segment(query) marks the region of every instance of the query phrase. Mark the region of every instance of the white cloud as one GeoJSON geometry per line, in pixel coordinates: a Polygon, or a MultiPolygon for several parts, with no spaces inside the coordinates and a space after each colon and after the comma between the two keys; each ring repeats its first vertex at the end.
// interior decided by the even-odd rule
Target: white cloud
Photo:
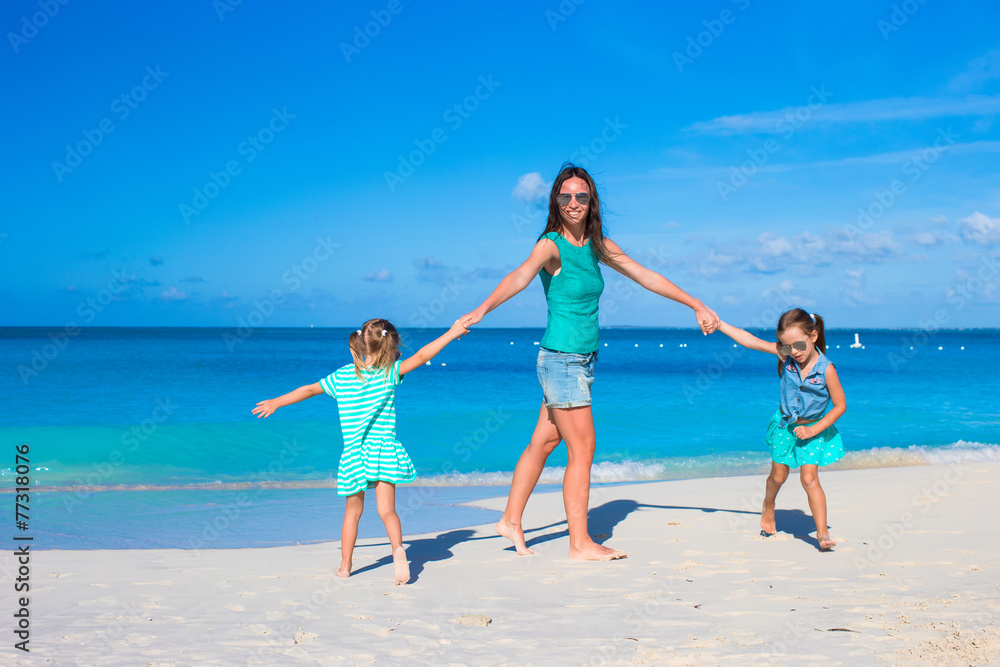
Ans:
{"type": "Polygon", "coordinates": [[[810,118],[804,123],[790,125],[786,118],[793,117],[799,107],[794,106],[772,111],[753,112],[719,117],[706,121],[697,122],[684,129],[700,133],[725,135],[787,132],[788,127],[817,123],[867,123],[880,121],[913,120],[967,116],[979,116],[1000,113],[1000,95],[969,95],[932,98],[915,97],[909,98],[890,98],[838,104],[825,104],[810,111],[810,118]]]}
{"type": "Polygon", "coordinates": [[[175,287],[171,286],[168,290],[164,290],[159,297],[161,300],[170,301],[179,301],[186,300],[189,296],[184,292],[180,291],[175,287]]]}
{"type": "Polygon", "coordinates": [[[550,186],[545,181],[539,172],[533,172],[522,175],[519,179],[512,192],[512,196],[519,200],[531,203],[535,203],[543,201],[548,197],[550,186]]]}
{"type": "Polygon", "coordinates": [[[768,256],[778,257],[791,254],[794,248],[791,240],[786,237],[780,237],[771,232],[759,235],[758,239],[762,253],[768,256]]]}
{"type": "Polygon", "coordinates": [[[378,271],[370,271],[364,275],[362,279],[363,281],[378,282],[390,282],[394,279],[392,274],[387,268],[383,268],[378,271]]]}
{"type": "Polygon", "coordinates": [[[794,288],[794,283],[790,280],[784,280],[777,285],[777,289],[786,292],[791,292],[794,288]]]}
{"type": "Polygon", "coordinates": [[[831,244],[831,250],[841,258],[850,261],[865,261],[877,263],[902,254],[902,248],[894,241],[890,232],[884,231],[882,232],[850,235],[845,233],[838,234],[831,244]]]}
{"type": "Polygon", "coordinates": [[[954,234],[946,230],[934,230],[930,231],[914,232],[912,239],[917,246],[930,247],[939,246],[948,243],[953,243],[959,240],[954,234]]]}
{"type": "Polygon", "coordinates": [[[971,215],[959,221],[959,231],[963,239],[968,242],[983,246],[988,246],[1000,244],[1000,218],[991,218],[977,211],[971,215]]]}
{"type": "Polygon", "coordinates": [[[958,75],[949,82],[948,89],[953,92],[967,92],[979,88],[986,82],[992,79],[1000,78],[1000,48],[996,48],[982,56],[970,61],[965,71],[958,75]]]}
{"type": "Polygon", "coordinates": [[[711,249],[705,257],[701,259],[699,266],[699,272],[702,276],[709,277],[718,275],[722,272],[724,268],[732,265],[739,261],[739,257],[718,253],[715,249],[711,249]]]}
{"type": "MultiPolygon", "coordinates": [[[[880,264],[897,259],[914,259],[905,257],[903,248],[888,231],[852,235],[843,230],[834,229],[819,233],[803,232],[793,236],[785,236],[772,231],[761,234],[755,239],[739,239],[710,247],[687,258],[687,264],[692,272],[703,277],[733,279],[736,272],[755,274],[783,274],[801,276],[815,275],[821,269],[836,264],[880,264]]],[[[786,291],[791,290],[779,284],[779,289],[786,291]]]]}
{"type": "Polygon", "coordinates": [[[881,300],[871,294],[871,290],[867,289],[867,278],[865,269],[849,270],[845,271],[845,277],[841,286],[841,291],[848,305],[870,305],[879,303],[881,300]]]}

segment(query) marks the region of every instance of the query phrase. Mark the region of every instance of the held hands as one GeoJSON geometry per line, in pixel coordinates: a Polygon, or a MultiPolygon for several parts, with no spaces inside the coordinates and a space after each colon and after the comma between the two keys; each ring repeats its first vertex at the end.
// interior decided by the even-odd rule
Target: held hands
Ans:
{"type": "Polygon", "coordinates": [[[711,334],[720,327],[720,321],[718,315],[712,310],[704,305],[700,301],[699,304],[695,309],[696,320],[704,335],[711,334]]]}
{"type": "MultiPolygon", "coordinates": [[[[483,315],[477,310],[466,314],[459,318],[458,322],[461,322],[466,328],[479,323],[482,319],[483,315]]],[[[468,333],[467,329],[464,333],[468,333]]]]}
{"type": "Polygon", "coordinates": [[[469,333],[465,319],[469,316],[464,316],[454,322],[449,330],[449,334],[452,340],[457,339],[464,335],[469,333]]]}
{"type": "Polygon", "coordinates": [[[258,419],[267,417],[274,413],[281,406],[278,404],[276,399],[269,399],[256,403],[257,407],[253,408],[252,413],[257,415],[258,419]]]}

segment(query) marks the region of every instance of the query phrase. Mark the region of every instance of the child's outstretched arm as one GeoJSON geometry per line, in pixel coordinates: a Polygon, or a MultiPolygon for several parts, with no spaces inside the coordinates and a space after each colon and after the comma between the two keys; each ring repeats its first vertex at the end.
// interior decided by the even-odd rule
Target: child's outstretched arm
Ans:
{"type": "Polygon", "coordinates": [[[801,439],[806,439],[816,435],[835,423],[846,411],[846,397],[838,376],[833,364],[829,364],[826,369],[825,374],[826,385],[829,391],[833,408],[819,421],[808,426],[797,426],[793,431],[796,436],[801,439]]]}
{"type": "Polygon", "coordinates": [[[759,338],[742,329],[733,326],[721,320],[718,330],[728,336],[737,343],[747,348],[773,354],[780,356],[778,350],[780,346],[777,342],[770,342],[759,338]]]}
{"type": "Polygon", "coordinates": [[[294,390],[279,397],[258,402],[252,412],[259,418],[265,418],[274,413],[277,409],[306,399],[324,393],[320,383],[314,383],[309,385],[305,385],[294,390]]]}
{"type": "Polygon", "coordinates": [[[465,334],[468,333],[468,329],[463,323],[462,319],[458,319],[447,332],[435,340],[421,348],[413,355],[401,362],[399,373],[401,377],[435,357],[447,344],[465,334]]]}

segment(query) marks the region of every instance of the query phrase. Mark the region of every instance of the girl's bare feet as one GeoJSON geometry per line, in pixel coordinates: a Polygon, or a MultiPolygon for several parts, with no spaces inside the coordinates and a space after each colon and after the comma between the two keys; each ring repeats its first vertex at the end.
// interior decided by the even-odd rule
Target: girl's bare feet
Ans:
{"type": "Polygon", "coordinates": [[[765,500],[762,507],[761,520],[760,524],[763,536],[770,536],[775,534],[776,532],[775,507],[774,502],[769,503],[765,500]]]}
{"type": "Polygon", "coordinates": [[[579,548],[574,548],[571,544],[569,559],[605,561],[626,558],[627,553],[609,548],[592,541],[579,548]]]}
{"type": "Polygon", "coordinates": [[[828,533],[819,534],[818,532],[817,537],[821,550],[825,551],[829,550],[836,545],[836,542],[832,540],[828,533]]]}
{"type": "Polygon", "coordinates": [[[410,580],[410,572],[408,563],[406,557],[405,551],[401,545],[395,549],[393,553],[393,559],[395,574],[395,585],[406,585],[410,580]]]}
{"type": "Polygon", "coordinates": [[[502,517],[495,526],[496,533],[512,541],[518,555],[534,555],[536,552],[526,546],[524,535],[520,524],[513,523],[502,517]]]}
{"type": "Polygon", "coordinates": [[[346,565],[342,563],[340,568],[335,572],[336,576],[346,578],[351,575],[351,565],[350,563],[346,565]]]}

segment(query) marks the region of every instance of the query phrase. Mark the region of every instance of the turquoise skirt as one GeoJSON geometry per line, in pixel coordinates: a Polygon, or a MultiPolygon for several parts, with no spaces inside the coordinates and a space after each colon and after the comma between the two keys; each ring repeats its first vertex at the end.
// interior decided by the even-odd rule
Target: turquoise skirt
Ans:
{"type": "Polygon", "coordinates": [[[783,429],[779,426],[782,416],[779,409],[770,420],[767,432],[767,443],[770,449],[772,461],[794,468],[803,465],[828,465],[841,459],[845,453],[841,437],[836,427],[832,425],[812,438],[801,440],[794,435],[794,429],[800,426],[812,424],[798,424],[788,423],[783,429]]]}

